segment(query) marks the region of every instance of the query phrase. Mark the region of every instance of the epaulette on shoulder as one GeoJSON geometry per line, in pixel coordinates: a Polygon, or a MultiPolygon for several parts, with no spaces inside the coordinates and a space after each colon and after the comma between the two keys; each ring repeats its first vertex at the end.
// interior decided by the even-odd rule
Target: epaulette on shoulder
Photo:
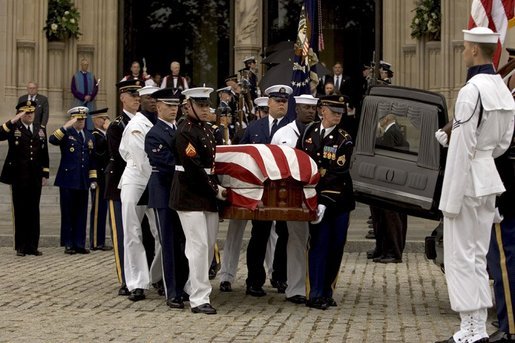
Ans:
{"type": "Polygon", "coordinates": [[[352,138],[344,129],[340,128],[339,127],[338,131],[340,135],[344,137],[345,140],[350,141],[352,140],[352,138]]]}

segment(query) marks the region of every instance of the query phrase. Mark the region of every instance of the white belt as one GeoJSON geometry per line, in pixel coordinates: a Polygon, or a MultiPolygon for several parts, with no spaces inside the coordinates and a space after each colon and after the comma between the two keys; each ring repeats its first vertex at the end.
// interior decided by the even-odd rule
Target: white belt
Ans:
{"type": "Polygon", "coordinates": [[[482,159],[492,157],[493,151],[494,150],[476,150],[473,155],[473,159],[482,159]]]}
{"type": "MultiPolygon", "coordinates": [[[[183,166],[181,165],[176,165],[175,167],[175,171],[177,171],[184,172],[185,170],[183,166]]],[[[204,170],[206,173],[206,174],[210,175],[214,175],[213,170],[209,168],[204,168],[204,170]]]]}

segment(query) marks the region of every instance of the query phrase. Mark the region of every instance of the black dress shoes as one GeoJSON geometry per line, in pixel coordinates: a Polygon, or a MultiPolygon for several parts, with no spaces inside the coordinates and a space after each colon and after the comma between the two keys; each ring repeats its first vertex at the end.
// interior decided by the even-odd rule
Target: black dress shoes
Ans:
{"type": "Polygon", "coordinates": [[[266,293],[263,289],[262,287],[256,286],[247,286],[246,293],[248,295],[250,295],[256,297],[262,297],[266,295],[266,293]]]}
{"type": "Polygon", "coordinates": [[[211,315],[211,314],[215,314],[217,313],[216,309],[212,307],[209,303],[206,303],[199,306],[193,308],[190,310],[194,313],[201,313],[211,315]]]}
{"type": "Polygon", "coordinates": [[[183,303],[184,302],[189,302],[189,294],[188,294],[184,292],[182,296],[183,303]]]}
{"type": "Polygon", "coordinates": [[[277,285],[277,289],[278,293],[284,294],[287,288],[287,283],[282,281],[278,281],[277,285]]]}
{"type": "Polygon", "coordinates": [[[324,298],[317,298],[308,300],[307,299],[306,306],[313,308],[321,310],[326,310],[328,307],[328,305],[324,298]]]}
{"type": "Polygon", "coordinates": [[[285,293],[285,291],[287,287],[287,283],[283,281],[278,281],[271,279],[270,281],[272,286],[278,290],[278,293],[285,293]]]}
{"type": "MultiPolygon", "coordinates": [[[[402,259],[394,257],[388,256],[383,256],[385,257],[381,257],[377,262],[386,264],[389,263],[402,263],[402,259]]],[[[374,262],[376,262],[375,260],[374,258],[374,262]]]]}
{"type": "Polygon", "coordinates": [[[508,342],[511,343],[515,343],[515,335],[509,335],[502,331],[498,330],[497,331],[490,335],[489,340],[490,343],[504,343],[508,342]]]}
{"type": "Polygon", "coordinates": [[[90,250],[85,248],[75,248],[76,253],[81,254],[89,254],[90,252],[90,250]]]}
{"type": "MultiPolygon", "coordinates": [[[[452,335],[449,339],[435,342],[436,343],[459,343],[454,340],[453,336],[452,335]]],[[[471,343],[489,343],[489,338],[487,337],[483,337],[485,338],[482,338],[471,343]]]]}
{"type": "Polygon", "coordinates": [[[290,297],[286,297],[286,300],[293,303],[298,304],[305,304],[306,302],[306,297],[301,295],[297,295],[290,297]]]}
{"type": "Polygon", "coordinates": [[[77,253],[76,252],[73,248],[69,247],[66,247],[64,251],[65,255],[66,254],[72,255],[77,253]]]}
{"type": "Polygon", "coordinates": [[[142,289],[136,288],[138,289],[133,290],[129,296],[128,299],[135,302],[137,301],[144,300],[145,298],[144,290],[142,289]]]}
{"type": "Polygon", "coordinates": [[[325,300],[329,308],[330,307],[336,307],[337,305],[336,301],[332,298],[331,297],[327,297],[323,300],[325,300]]]}
{"type": "Polygon", "coordinates": [[[232,288],[231,283],[227,281],[224,281],[220,283],[220,287],[219,288],[221,292],[232,292],[232,288]]]}
{"type": "Polygon", "coordinates": [[[165,294],[164,284],[163,280],[161,280],[156,283],[153,283],[152,285],[157,291],[160,296],[164,296],[166,293],[165,294]]]}
{"type": "Polygon", "coordinates": [[[122,284],[122,285],[119,290],[118,293],[119,296],[129,296],[130,294],[130,293],[128,289],[125,284],[122,284]]]}
{"type": "Polygon", "coordinates": [[[105,251],[109,251],[113,249],[113,247],[111,246],[99,246],[95,247],[90,247],[90,250],[96,251],[98,250],[105,251]]]}
{"type": "Polygon", "coordinates": [[[16,255],[17,256],[18,256],[22,257],[26,255],[25,252],[24,252],[21,250],[17,250],[16,255]]]}
{"type": "Polygon", "coordinates": [[[183,309],[184,307],[184,303],[182,299],[182,297],[176,297],[172,299],[168,299],[166,302],[169,307],[175,309],[183,309]]]}
{"type": "Polygon", "coordinates": [[[381,256],[380,253],[377,252],[376,249],[372,249],[367,251],[367,259],[372,259],[377,258],[381,256]]]}

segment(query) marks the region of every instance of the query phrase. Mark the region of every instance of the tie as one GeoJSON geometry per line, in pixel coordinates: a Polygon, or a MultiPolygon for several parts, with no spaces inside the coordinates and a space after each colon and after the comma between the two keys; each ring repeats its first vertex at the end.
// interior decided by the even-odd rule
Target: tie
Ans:
{"type": "Polygon", "coordinates": [[[177,128],[175,124],[172,124],[172,130],[175,131],[177,130],[177,128]]]}
{"type": "Polygon", "coordinates": [[[323,145],[323,141],[325,137],[325,130],[326,132],[325,128],[321,130],[320,139],[320,145],[323,145]]]}
{"type": "Polygon", "coordinates": [[[81,143],[84,143],[84,138],[83,133],[81,130],[79,133],[79,139],[81,143]]]}
{"type": "Polygon", "coordinates": [[[335,86],[336,90],[340,91],[339,90],[340,86],[340,76],[337,76],[336,79],[336,84],[335,86]]]}
{"type": "Polygon", "coordinates": [[[273,136],[277,130],[278,119],[274,119],[273,122],[270,134],[270,137],[274,137],[273,136]]]}
{"type": "Polygon", "coordinates": [[[33,133],[31,127],[31,125],[29,125],[28,124],[27,129],[32,136],[33,133]]]}

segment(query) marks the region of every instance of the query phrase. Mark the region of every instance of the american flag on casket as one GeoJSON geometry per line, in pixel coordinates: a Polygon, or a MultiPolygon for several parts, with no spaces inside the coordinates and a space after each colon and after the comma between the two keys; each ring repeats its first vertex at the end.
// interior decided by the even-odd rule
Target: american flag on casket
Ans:
{"type": "Polygon", "coordinates": [[[265,181],[292,178],[303,184],[304,203],[311,211],[317,207],[317,200],[315,187],[320,177],[316,163],[303,151],[282,145],[256,144],[241,145],[217,146],[215,161],[215,172],[218,176],[222,186],[229,188],[228,200],[232,205],[246,208],[252,210],[256,209],[263,195],[265,181]]]}

